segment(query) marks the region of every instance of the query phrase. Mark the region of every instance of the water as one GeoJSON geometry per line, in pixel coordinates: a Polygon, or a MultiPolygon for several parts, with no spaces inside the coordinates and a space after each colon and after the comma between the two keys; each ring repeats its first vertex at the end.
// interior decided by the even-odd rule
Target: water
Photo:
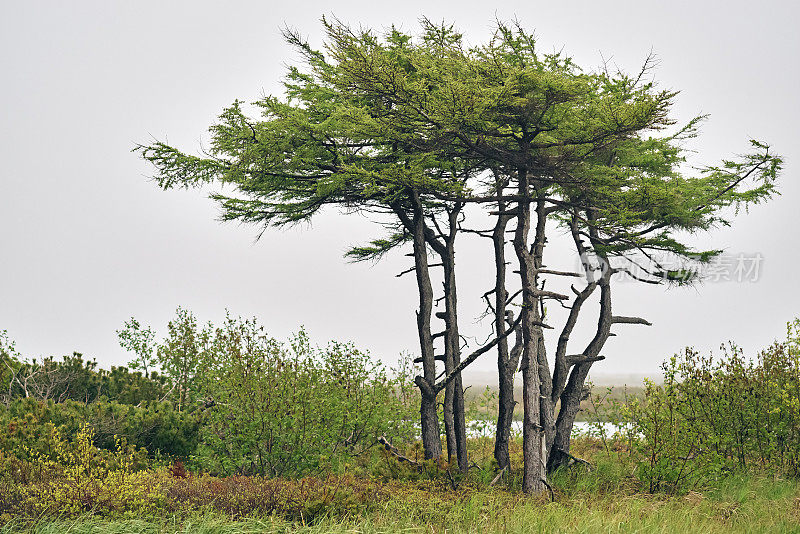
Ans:
{"type": "MultiPolygon", "coordinates": [[[[594,423],[583,421],[573,423],[572,436],[575,437],[585,435],[597,435],[599,424],[608,437],[617,432],[624,432],[626,429],[625,425],[617,425],[613,423],[594,423]]],[[[467,422],[467,435],[472,438],[481,437],[494,437],[496,432],[496,420],[474,420],[467,422]]],[[[522,437],[522,421],[515,420],[512,423],[511,433],[512,437],[522,437]]],[[[418,434],[420,429],[419,422],[415,424],[418,434]]]]}
{"type": "MultiPolygon", "coordinates": [[[[496,429],[496,422],[492,420],[484,421],[471,421],[467,423],[468,433],[469,437],[491,437],[495,435],[496,429]]],[[[583,421],[573,423],[572,436],[577,436],[591,434],[596,434],[598,429],[598,423],[592,423],[583,421]]],[[[619,426],[612,423],[599,423],[604,431],[609,437],[618,431],[625,431],[624,427],[619,426]]],[[[522,436],[522,421],[513,421],[511,431],[512,435],[522,436]]]]}

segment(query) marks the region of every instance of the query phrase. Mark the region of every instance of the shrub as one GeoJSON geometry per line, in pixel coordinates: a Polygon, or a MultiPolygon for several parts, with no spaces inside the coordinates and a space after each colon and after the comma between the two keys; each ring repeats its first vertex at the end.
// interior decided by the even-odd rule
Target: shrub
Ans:
{"type": "Polygon", "coordinates": [[[123,438],[133,446],[146,450],[151,457],[176,457],[187,458],[195,451],[198,441],[199,413],[179,413],[168,403],[147,403],[141,406],[135,406],[107,401],[101,401],[88,404],[74,401],[59,403],[28,398],[15,400],[7,406],[0,406],[0,451],[5,451],[5,456],[13,456],[22,460],[30,460],[30,454],[25,451],[45,452],[53,448],[53,435],[56,431],[68,441],[74,440],[83,426],[87,423],[93,430],[95,443],[100,449],[115,450],[117,438],[123,438]]]}
{"type": "Polygon", "coordinates": [[[228,317],[224,325],[215,330],[209,345],[209,351],[203,361],[201,391],[209,406],[199,458],[203,466],[215,473],[260,474],[276,476],[299,476],[337,465],[347,458],[361,453],[375,444],[378,436],[384,434],[391,438],[411,435],[413,431],[412,388],[406,372],[390,377],[382,366],[349,344],[332,343],[323,349],[312,348],[305,332],[298,333],[287,346],[267,336],[254,320],[241,320],[228,317]]]}
{"type": "Polygon", "coordinates": [[[690,348],[665,363],[663,384],[646,383],[644,399],[622,404],[609,404],[612,419],[631,421],[628,436],[639,454],[638,475],[649,491],[686,489],[720,477],[736,470],[756,469],[773,471],[796,476],[800,475],[800,320],[787,324],[787,339],[760,352],[755,360],[748,359],[734,344],[724,347],[722,358],[705,357],[690,348]]]}
{"type": "Polygon", "coordinates": [[[123,329],[117,331],[120,345],[127,350],[134,353],[135,357],[129,364],[131,368],[144,371],[145,375],[156,377],[165,385],[160,400],[170,400],[180,412],[191,407],[197,398],[198,374],[200,364],[204,356],[210,333],[214,327],[210,324],[198,329],[197,319],[190,311],[177,307],[175,318],[169,321],[167,327],[167,336],[159,342],[155,341],[155,333],[150,327],[142,326],[134,317],[126,322],[123,329]]]}
{"type": "MultiPolygon", "coordinates": [[[[89,512],[103,514],[115,512],[131,516],[156,512],[160,502],[156,473],[143,471],[148,464],[145,452],[130,445],[118,437],[114,451],[97,448],[94,443],[94,430],[85,424],[73,440],[67,440],[51,425],[50,448],[44,452],[26,448],[29,459],[0,462],[0,488],[6,491],[0,501],[0,515],[9,514],[25,517],[39,517],[45,515],[73,517],[89,512]]],[[[10,458],[0,455],[0,460],[10,458]]]]}
{"type": "Polygon", "coordinates": [[[10,341],[6,332],[2,331],[0,335],[0,402],[7,405],[16,399],[29,398],[45,401],[63,402],[71,400],[87,403],[102,400],[110,400],[126,404],[138,404],[159,399],[165,394],[165,378],[156,373],[146,374],[131,371],[125,367],[112,367],[108,370],[98,368],[96,360],[85,360],[82,354],[76,352],[71,355],[65,355],[60,360],[50,356],[39,359],[27,360],[15,350],[14,343],[10,341]]]}

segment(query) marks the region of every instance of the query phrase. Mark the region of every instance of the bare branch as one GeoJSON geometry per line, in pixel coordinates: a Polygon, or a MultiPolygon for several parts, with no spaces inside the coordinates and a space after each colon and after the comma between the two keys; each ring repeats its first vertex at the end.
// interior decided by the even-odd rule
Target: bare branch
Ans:
{"type": "MultiPolygon", "coordinates": [[[[445,361],[445,356],[443,355],[436,355],[434,358],[435,361],[445,361]]],[[[416,358],[412,361],[415,363],[421,363],[423,362],[423,358],[421,356],[416,358]]]]}
{"type": "MultiPolygon", "coordinates": [[[[404,275],[415,271],[416,267],[412,267],[403,271],[396,275],[395,276],[399,278],[400,277],[404,275]]],[[[435,263],[433,264],[429,264],[428,267],[434,267],[443,266],[443,264],[441,263],[435,263]]]]}
{"type": "Polygon", "coordinates": [[[605,359],[605,356],[600,355],[592,357],[587,357],[582,354],[577,355],[569,355],[566,357],[567,365],[572,366],[584,363],[587,363],[601,361],[605,359]]]}
{"type": "Polygon", "coordinates": [[[550,291],[538,289],[534,289],[532,292],[534,297],[545,298],[550,298],[558,300],[567,300],[571,297],[562,294],[550,291]]]}
{"type": "Polygon", "coordinates": [[[639,324],[648,326],[652,326],[652,323],[642,318],[638,317],[614,316],[612,316],[611,323],[614,324],[639,324]]]}
{"type": "MultiPolygon", "coordinates": [[[[521,314],[515,321],[511,328],[510,328],[500,335],[496,337],[489,343],[478,349],[465,358],[457,367],[443,379],[435,384],[434,388],[436,392],[440,391],[461,372],[465,368],[476,359],[493,348],[498,342],[507,337],[510,333],[514,331],[516,327],[521,321],[524,314],[521,314]]],[[[417,379],[421,379],[422,377],[417,376],[417,379]]]]}
{"type": "Polygon", "coordinates": [[[507,469],[507,465],[500,469],[489,485],[490,487],[494,485],[500,479],[507,469]]]}
{"type": "Polygon", "coordinates": [[[561,271],[542,268],[537,269],[539,274],[548,274],[561,276],[578,277],[583,277],[583,275],[579,273],[566,271],[561,271]]]}
{"type": "Polygon", "coordinates": [[[393,455],[401,462],[406,462],[420,470],[420,465],[418,462],[411,459],[401,454],[398,449],[391,444],[384,436],[380,436],[377,441],[384,447],[384,449],[393,455]]]}

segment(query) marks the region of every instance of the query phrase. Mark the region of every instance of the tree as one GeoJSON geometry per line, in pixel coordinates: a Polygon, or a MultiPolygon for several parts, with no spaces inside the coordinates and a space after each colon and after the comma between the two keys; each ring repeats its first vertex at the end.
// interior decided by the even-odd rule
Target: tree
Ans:
{"type": "MultiPolygon", "coordinates": [[[[380,104],[337,90],[335,78],[340,72],[294,34],[286,36],[305,56],[312,72],[306,74],[292,68],[286,81],[287,102],[270,97],[258,102],[265,120],[253,122],[245,116],[238,101],[221,115],[219,124],[213,127],[209,158],[192,157],[162,143],[139,147],[144,157],[157,166],[159,184],[165,188],[194,185],[217,181],[234,185],[246,198],[214,195],[223,207],[223,218],[274,226],[289,225],[310,218],[328,204],[351,210],[394,216],[389,238],[376,239],[366,247],[356,247],[347,255],[354,260],[377,259],[395,246],[411,242],[420,301],[417,317],[423,375],[417,382],[422,395],[421,419],[426,458],[437,458],[441,455],[436,400],[438,393],[445,390],[445,419],[449,457],[457,457],[461,470],[467,470],[463,391],[461,383],[454,256],[454,245],[463,203],[437,200],[429,192],[455,190],[474,170],[453,159],[441,159],[430,153],[408,152],[404,143],[390,143],[377,129],[381,124],[369,121],[370,115],[380,115],[380,104]],[[445,312],[438,317],[446,323],[443,331],[434,335],[431,327],[434,299],[430,273],[429,247],[439,256],[444,272],[445,312]],[[444,361],[447,376],[437,383],[436,360],[444,361]],[[434,355],[434,340],[444,339],[444,356],[434,355]]],[[[402,47],[405,36],[395,33],[397,47],[402,47]]]]}
{"type": "Polygon", "coordinates": [[[120,346],[124,349],[134,353],[136,358],[129,362],[129,367],[134,370],[141,370],[145,377],[149,377],[151,373],[158,365],[158,360],[156,355],[155,332],[149,327],[142,327],[138,321],[133,317],[125,323],[122,329],[117,331],[120,346]]]}
{"type": "Polygon", "coordinates": [[[343,23],[324,21],[328,37],[324,55],[291,33],[288,39],[306,54],[308,70],[290,69],[286,101],[271,97],[258,102],[265,115],[257,123],[247,119],[238,103],[225,111],[212,131],[212,145],[206,157],[189,156],[161,142],[138,148],[156,166],[158,183],[165,188],[215,182],[233,184],[236,196],[214,195],[223,207],[223,218],[266,225],[290,224],[308,218],[325,205],[392,216],[390,236],[351,251],[351,257],[372,259],[411,241],[420,302],[417,318],[423,373],[416,380],[422,394],[421,421],[426,458],[441,455],[435,397],[444,388],[449,453],[454,446],[462,470],[467,464],[459,372],[476,358],[497,346],[501,405],[495,454],[501,468],[509,467],[507,444],[513,406],[513,376],[518,364],[523,377],[524,491],[542,491],[546,484],[545,463],[553,470],[569,460],[569,435],[585,389],[584,381],[616,324],[649,324],[644,319],[611,314],[612,275],[623,274],[648,283],[690,283],[697,264],[711,260],[719,251],[695,251],[686,243],[687,234],[730,222],[731,210],[770,198],[782,162],[763,143],[753,142],[754,153],[718,166],[686,172],[681,141],[696,134],[700,116],[674,132],[670,111],[677,94],[644,81],[651,65],[648,60],[637,77],[602,70],[586,73],[561,54],[539,54],[534,39],[521,28],[500,24],[488,44],[467,49],[453,27],[424,22],[419,40],[393,29],[382,38],[367,30],[355,31],[343,23]],[[485,296],[495,319],[493,340],[462,359],[459,353],[455,275],[455,236],[466,231],[493,238],[495,285],[485,296]],[[568,229],[584,271],[577,273],[549,269],[544,260],[553,223],[568,229]],[[570,337],[585,302],[599,290],[600,312],[593,340],[578,354],[569,354],[570,337]],[[431,331],[433,295],[428,248],[436,253],[445,271],[445,329],[436,335],[431,331]],[[567,307],[568,317],[560,330],[552,373],[545,350],[544,333],[548,325],[547,302],[567,307]],[[464,206],[483,206],[496,220],[492,230],[471,229],[465,222],[464,206]],[[506,235],[509,222],[516,222],[511,243],[519,278],[516,292],[508,291],[506,235]],[[586,286],[566,295],[545,282],[581,278],[586,286]],[[438,382],[433,340],[444,337],[444,375],[438,382]],[[690,263],[687,268],[670,269],[660,255],[690,263]],[[517,343],[509,350],[507,338],[514,331],[517,343]],[[514,305],[521,306],[518,318],[509,313],[514,305]]]}
{"type": "MultiPolygon", "coordinates": [[[[420,45],[397,63],[392,45],[383,47],[339,24],[329,31],[334,44],[329,47],[340,68],[349,73],[347,91],[382,100],[389,111],[383,115],[385,131],[400,130],[416,149],[442,151],[504,174],[511,192],[493,190],[459,197],[460,202],[493,203],[505,200],[511,207],[493,213],[517,218],[513,245],[521,278],[523,348],[521,360],[525,414],[524,435],[526,489],[536,490],[543,478],[537,451],[549,451],[551,468],[561,464],[568,451],[569,436],[589,368],[597,360],[614,324],[648,324],[644,319],[611,315],[611,274],[623,272],[648,282],[689,282],[694,271],[665,269],[653,254],[667,254],[691,262],[707,262],[720,251],[694,251],[682,240],[683,234],[729,223],[725,208],[745,206],[770,197],[782,162],[763,143],[753,142],[754,153],[716,167],[701,169],[693,176],[682,173],[683,154],[678,142],[695,135],[700,116],[670,135],[652,136],[674,125],[669,112],[677,94],[643,81],[650,68],[649,59],[636,78],[604,70],[586,75],[561,54],[538,55],[534,41],[524,30],[500,25],[492,42],[482,47],[464,51],[458,39],[444,43],[437,55],[420,45]],[[543,340],[545,301],[565,302],[570,296],[544,289],[544,275],[574,275],[547,269],[543,262],[549,219],[573,225],[576,249],[585,262],[586,289],[577,293],[559,343],[553,377],[549,371],[543,340]],[[569,336],[582,304],[599,286],[601,310],[596,335],[583,352],[572,357],[566,353],[569,336]],[[639,277],[625,265],[640,265],[641,258],[652,262],[639,277]],[[562,402],[557,425],[555,418],[556,399],[562,402]],[[627,262],[613,266],[611,259],[627,262]]],[[[438,198],[457,199],[448,193],[438,198]]]]}
{"type": "Polygon", "coordinates": [[[192,402],[196,400],[198,387],[197,382],[199,369],[211,334],[210,324],[198,329],[197,319],[191,311],[178,307],[174,318],[167,323],[167,334],[160,342],[156,341],[156,333],[151,327],[142,325],[135,318],[131,318],[117,334],[121,347],[135,354],[136,358],[128,364],[132,369],[144,371],[145,377],[164,383],[167,387],[160,400],[171,398],[180,412],[188,408],[192,402]]]}

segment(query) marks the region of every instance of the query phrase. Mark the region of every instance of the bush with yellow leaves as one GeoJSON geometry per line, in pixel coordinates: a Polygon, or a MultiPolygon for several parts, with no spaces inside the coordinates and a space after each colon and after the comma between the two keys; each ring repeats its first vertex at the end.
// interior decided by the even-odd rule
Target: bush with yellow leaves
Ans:
{"type": "Polygon", "coordinates": [[[65,441],[56,428],[52,430],[51,451],[26,451],[31,459],[27,461],[0,452],[0,492],[4,493],[4,498],[0,499],[0,520],[4,515],[32,517],[47,516],[72,517],[87,513],[109,514],[136,517],[154,515],[162,501],[164,492],[158,487],[168,475],[158,470],[145,471],[147,460],[144,451],[128,445],[124,439],[118,438],[115,451],[99,449],[94,443],[94,430],[85,424],[73,442],[65,441]]]}

